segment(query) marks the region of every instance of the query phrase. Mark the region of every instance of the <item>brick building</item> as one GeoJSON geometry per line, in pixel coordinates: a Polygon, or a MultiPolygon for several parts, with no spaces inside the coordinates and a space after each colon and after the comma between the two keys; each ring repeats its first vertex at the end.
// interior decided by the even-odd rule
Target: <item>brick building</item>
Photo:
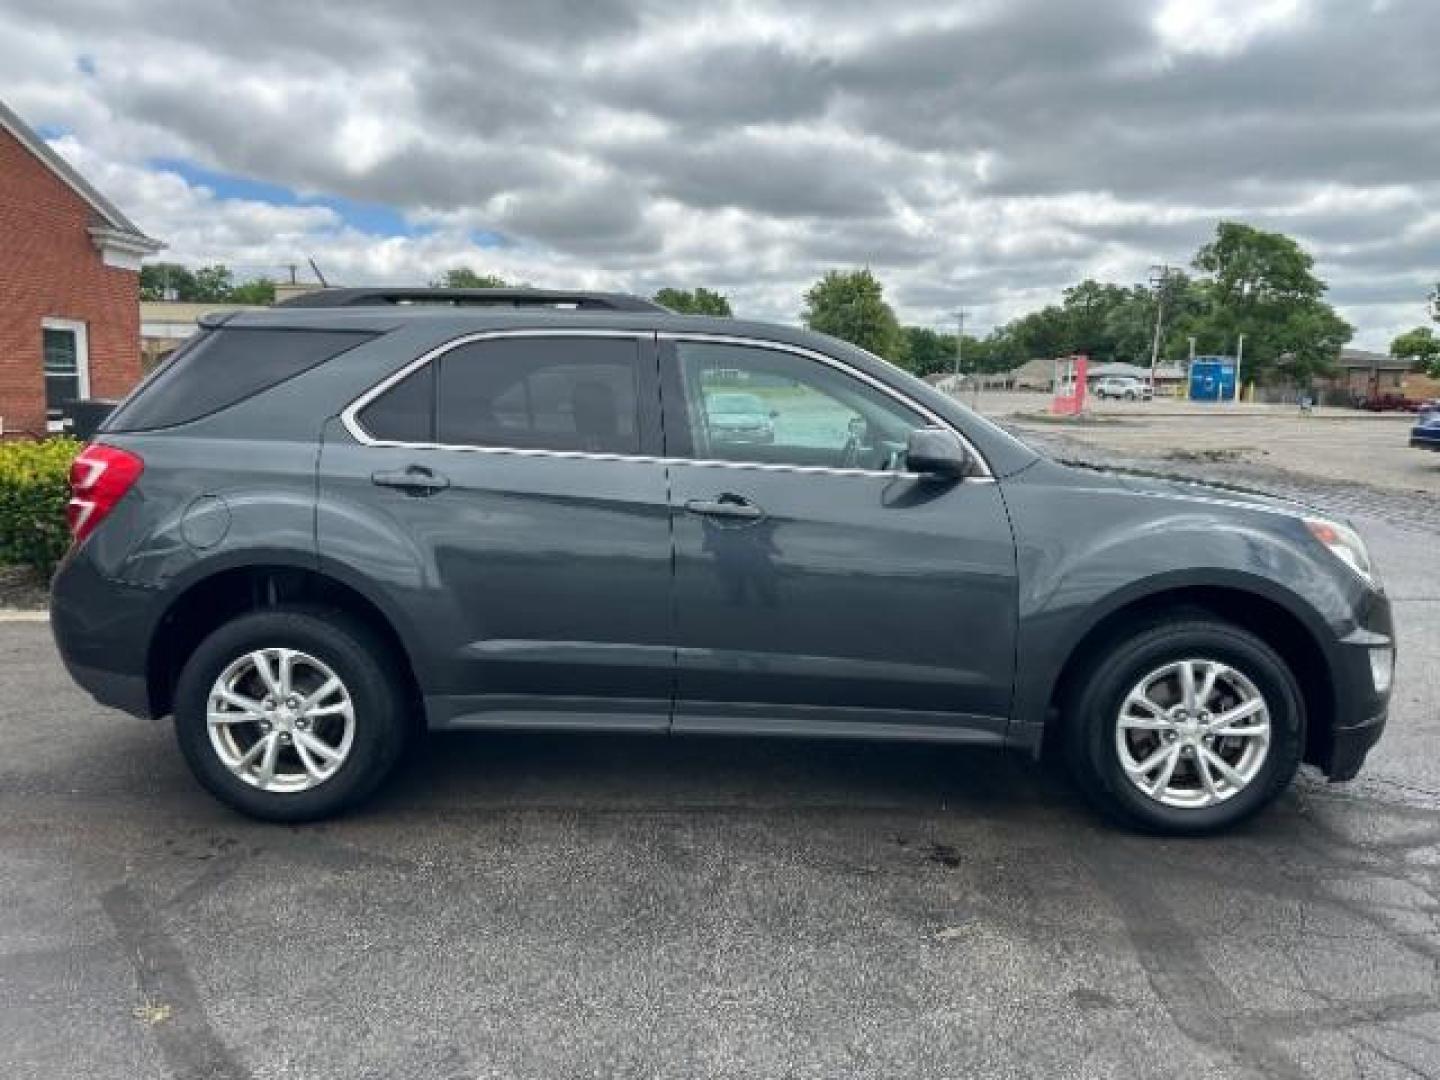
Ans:
{"type": "Polygon", "coordinates": [[[139,260],[164,246],[145,235],[14,114],[0,102],[0,418],[5,436],[59,429],[61,404],[72,398],[122,396],[140,376],[139,260]]]}

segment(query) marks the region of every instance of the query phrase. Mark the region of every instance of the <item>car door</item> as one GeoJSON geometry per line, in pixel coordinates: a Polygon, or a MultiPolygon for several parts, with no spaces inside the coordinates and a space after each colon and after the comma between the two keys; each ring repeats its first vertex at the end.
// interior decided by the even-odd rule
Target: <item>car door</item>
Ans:
{"type": "Polygon", "coordinates": [[[904,442],[910,430],[939,420],[834,359],[774,343],[680,337],[661,341],[661,367],[674,550],[677,671],[674,730],[913,736],[989,740],[1003,733],[1012,687],[1016,600],[1015,551],[998,485],[984,475],[943,483],[903,471],[904,442]],[[706,404],[738,392],[767,402],[769,431],[762,437],[711,421],[706,404]]]}
{"type": "Polygon", "coordinates": [[[670,638],[670,541],[664,464],[660,461],[654,334],[589,332],[475,334],[449,344],[355,404],[344,417],[347,430],[326,441],[321,466],[319,541],[322,557],[345,565],[361,580],[380,584],[412,633],[432,724],[667,728],[674,661],[670,638]]]}

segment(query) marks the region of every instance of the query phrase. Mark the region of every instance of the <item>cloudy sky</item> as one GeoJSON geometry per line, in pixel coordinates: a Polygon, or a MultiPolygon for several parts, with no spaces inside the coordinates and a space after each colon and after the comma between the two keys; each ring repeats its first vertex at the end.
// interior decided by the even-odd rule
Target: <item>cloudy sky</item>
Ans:
{"type": "Polygon", "coordinates": [[[421,282],[459,263],[539,285],[650,290],[664,284],[720,288],[744,315],[795,320],[805,286],[830,266],[871,265],[905,319],[938,326],[961,304],[980,331],[1050,300],[1084,275],[1133,284],[1156,262],[1184,263],[1221,217],[1236,217],[1303,238],[1361,344],[1383,348],[1394,333],[1424,321],[1424,300],[1440,271],[1440,0],[1005,0],[652,3],[648,0],[332,0],[133,0],[0,0],[0,95],[182,262],[227,262],[251,274],[314,257],[332,282],[421,282]]]}

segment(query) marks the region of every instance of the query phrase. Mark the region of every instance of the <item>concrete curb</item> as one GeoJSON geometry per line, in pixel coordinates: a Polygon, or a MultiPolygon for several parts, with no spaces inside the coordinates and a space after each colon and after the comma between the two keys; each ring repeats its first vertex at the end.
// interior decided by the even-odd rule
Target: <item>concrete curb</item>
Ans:
{"type": "MultiPolygon", "coordinates": [[[[1392,423],[1407,421],[1412,425],[1417,422],[1417,414],[1401,413],[1320,413],[1302,414],[1297,412],[1227,411],[1206,412],[1194,411],[1119,411],[1097,410],[1085,412],[1085,416],[1102,422],[1138,419],[1199,419],[1203,420],[1248,418],[1287,419],[1324,422],[1350,421],[1392,423]]],[[[1072,418],[1043,414],[1044,419],[1038,419],[1035,411],[1011,413],[987,413],[982,405],[979,412],[991,419],[1013,419],[1023,422],[1028,419],[1040,423],[1072,423],[1072,418]]]]}
{"type": "Polygon", "coordinates": [[[49,611],[37,611],[18,609],[8,609],[0,608],[0,624],[7,623],[33,623],[48,622],[50,618],[49,611]]]}

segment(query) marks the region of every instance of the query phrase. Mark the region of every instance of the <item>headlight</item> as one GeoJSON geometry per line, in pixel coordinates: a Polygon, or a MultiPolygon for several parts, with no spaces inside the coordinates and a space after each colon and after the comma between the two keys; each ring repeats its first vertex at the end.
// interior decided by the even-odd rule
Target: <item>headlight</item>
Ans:
{"type": "Polygon", "coordinates": [[[1311,534],[1333,554],[1373,587],[1379,587],[1374,567],[1364,543],[1354,529],[1337,522],[1320,518],[1305,518],[1304,523],[1311,534]]]}

